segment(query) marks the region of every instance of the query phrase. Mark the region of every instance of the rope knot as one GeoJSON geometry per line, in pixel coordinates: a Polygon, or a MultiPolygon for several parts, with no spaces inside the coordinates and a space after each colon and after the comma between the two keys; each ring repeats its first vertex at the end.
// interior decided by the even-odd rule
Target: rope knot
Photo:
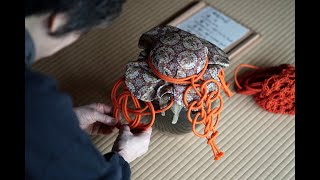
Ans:
{"type": "MultiPolygon", "coordinates": [[[[228,83],[225,82],[223,69],[221,70],[218,76],[220,83],[214,79],[204,80],[203,76],[208,66],[208,56],[206,59],[206,63],[203,69],[199,74],[180,79],[174,78],[161,74],[152,64],[150,57],[149,56],[148,64],[154,73],[162,80],[176,84],[180,84],[189,85],[186,89],[183,95],[183,100],[184,104],[188,109],[187,115],[188,119],[192,124],[192,130],[196,136],[208,139],[208,143],[211,147],[214,154],[215,160],[219,159],[225,154],[219,150],[215,142],[218,132],[215,130],[220,118],[220,113],[223,106],[223,100],[220,94],[220,90],[222,86],[228,97],[232,96],[232,94],[228,87],[228,83]],[[187,100],[187,96],[190,91],[191,90],[195,91],[199,98],[198,100],[194,100],[189,103],[187,100]],[[207,86],[210,82],[216,84],[217,90],[208,92],[207,86]],[[197,124],[202,124],[205,126],[203,134],[197,132],[196,127],[197,124]],[[213,102],[217,100],[219,98],[219,107],[212,107],[213,102]],[[191,117],[192,111],[197,111],[197,112],[194,118],[191,117]],[[210,132],[213,132],[210,138],[207,137],[210,132]]],[[[117,98],[117,90],[122,83],[124,83],[124,79],[120,79],[114,86],[112,90],[112,101],[114,105],[114,115],[118,122],[118,127],[120,124],[120,111],[121,111],[125,119],[129,124],[131,128],[144,130],[152,126],[155,120],[155,114],[166,111],[172,106],[174,102],[173,97],[166,108],[157,110],[155,110],[151,102],[145,102],[146,106],[141,107],[139,100],[131,94],[127,87],[125,85],[123,91],[117,98]],[[151,121],[147,124],[140,123],[141,117],[144,115],[151,115],[151,121]],[[127,107],[129,98],[133,101],[135,109],[131,109],[127,107]],[[129,114],[134,115],[133,119],[129,114]]]]}
{"type": "Polygon", "coordinates": [[[214,154],[214,160],[219,160],[222,156],[223,158],[224,152],[220,151],[215,142],[215,140],[218,134],[218,131],[213,132],[211,135],[212,136],[208,138],[207,144],[210,145],[214,154]]]}

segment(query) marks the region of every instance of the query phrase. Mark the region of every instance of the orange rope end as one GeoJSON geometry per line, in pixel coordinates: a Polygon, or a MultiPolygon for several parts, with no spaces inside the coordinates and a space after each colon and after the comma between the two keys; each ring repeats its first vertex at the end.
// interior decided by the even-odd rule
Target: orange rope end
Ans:
{"type": "Polygon", "coordinates": [[[224,156],[224,152],[221,152],[217,154],[216,155],[214,159],[214,160],[218,160],[222,157],[224,156]]]}
{"type": "Polygon", "coordinates": [[[225,77],[223,69],[222,68],[218,76],[221,82],[221,84],[225,92],[228,97],[231,97],[233,94],[229,88],[229,86],[227,82],[225,81],[225,77]]]}

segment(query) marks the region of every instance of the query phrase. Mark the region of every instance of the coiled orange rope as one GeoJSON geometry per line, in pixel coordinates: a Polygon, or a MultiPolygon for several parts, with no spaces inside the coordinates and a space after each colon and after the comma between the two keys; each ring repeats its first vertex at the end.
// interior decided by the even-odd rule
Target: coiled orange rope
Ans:
{"type": "MultiPolygon", "coordinates": [[[[197,75],[190,76],[185,78],[174,78],[161,74],[153,65],[149,56],[148,63],[149,66],[157,76],[163,80],[176,84],[191,84],[184,92],[183,100],[185,105],[188,109],[188,119],[192,124],[192,130],[196,136],[207,139],[207,142],[211,147],[214,154],[215,160],[219,160],[224,154],[216,145],[215,140],[218,134],[216,128],[220,119],[220,115],[223,105],[223,100],[220,94],[221,85],[228,97],[232,97],[232,93],[229,89],[227,84],[224,79],[224,73],[222,69],[219,74],[220,83],[214,79],[204,80],[203,76],[208,66],[208,59],[207,57],[205,66],[201,72],[197,75]],[[187,101],[187,95],[192,88],[200,98],[200,100],[194,100],[189,104],[187,101]],[[208,92],[207,87],[208,83],[214,83],[218,86],[217,91],[208,92]],[[204,131],[202,134],[196,131],[196,124],[202,124],[205,126],[204,131]],[[211,103],[218,99],[220,102],[220,106],[212,108],[211,103]],[[196,111],[197,112],[194,118],[191,117],[192,111],[196,111]]],[[[117,98],[117,91],[119,87],[124,81],[124,79],[120,79],[114,86],[112,90],[111,96],[114,107],[114,116],[118,121],[118,128],[120,125],[120,116],[119,112],[121,111],[131,128],[146,129],[153,125],[155,118],[155,114],[168,110],[174,104],[173,97],[166,108],[159,110],[155,110],[151,102],[145,102],[146,106],[142,108],[137,98],[132,95],[126,87],[122,93],[117,98]],[[141,117],[143,115],[151,115],[151,120],[148,125],[140,123],[141,117]],[[131,109],[127,107],[127,103],[130,96],[136,109],[131,109]],[[129,113],[135,115],[133,120],[129,115],[129,113]],[[149,112],[145,112],[148,108],[149,112]]]]}
{"type": "Polygon", "coordinates": [[[266,68],[265,69],[247,64],[241,64],[237,66],[234,72],[235,88],[237,93],[241,94],[250,95],[254,95],[254,98],[258,105],[265,110],[273,113],[277,113],[295,115],[295,68],[291,65],[287,64],[283,64],[279,66],[266,68]],[[239,69],[244,67],[249,68],[255,70],[250,72],[243,75],[238,82],[237,75],[239,69]]]}

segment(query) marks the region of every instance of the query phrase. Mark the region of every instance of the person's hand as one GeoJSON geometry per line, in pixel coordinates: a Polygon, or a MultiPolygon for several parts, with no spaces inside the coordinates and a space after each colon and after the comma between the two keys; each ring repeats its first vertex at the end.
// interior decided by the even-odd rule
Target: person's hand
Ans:
{"type": "Polygon", "coordinates": [[[130,128],[128,125],[124,125],[119,129],[119,134],[113,146],[112,151],[117,152],[129,163],[146,153],[148,150],[151,135],[152,131],[152,128],[148,128],[150,129],[144,131],[137,134],[133,134],[130,130],[130,128]]]}
{"type": "Polygon", "coordinates": [[[85,106],[77,107],[73,109],[78,118],[80,127],[82,129],[87,133],[91,135],[104,134],[109,134],[113,131],[112,130],[117,123],[116,119],[115,119],[107,114],[111,114],[112,110],[112,107],[99,103],[96,103],[88,105],[85,106]]]}

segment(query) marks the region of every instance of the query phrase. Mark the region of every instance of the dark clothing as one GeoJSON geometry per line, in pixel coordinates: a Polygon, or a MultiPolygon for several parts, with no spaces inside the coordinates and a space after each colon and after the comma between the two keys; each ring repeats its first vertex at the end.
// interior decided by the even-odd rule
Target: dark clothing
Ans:
{"type": "Polygon", "coordinates": [[[57,88],[56,82],[51,78],[31,70],[29,65],[34,61],[35,53],[35,49],[32,40],[27,31],[25,33],[25,61],[26,65],[25,70],[25,173],[26,179],[42,179],[85,180],[96,179],[125,180],[130,179],[131,173],[129,165],[119,154],[112,152],[102,156],[92,143],[88,135],[80,129],[78,119],[73,111],[71,98],[65,94],[61,93],[57,88]]]}

